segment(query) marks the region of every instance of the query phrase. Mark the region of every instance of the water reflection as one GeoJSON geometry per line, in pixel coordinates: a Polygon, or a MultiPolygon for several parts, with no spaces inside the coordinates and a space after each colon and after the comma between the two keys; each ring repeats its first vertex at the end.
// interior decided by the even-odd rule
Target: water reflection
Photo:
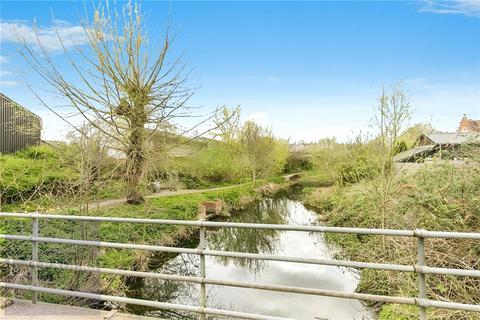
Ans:
{"type": "MultiPolygon", "coordinates": [[[[209,285],[207,289],[209,307],[299,319],[370,319],[371,315],[359,301],[239,288],[215,286],[209,285]]],[[[327,266],[297,264],[271,261],[255,262],[245,259],[206,257],[207,278],[274,284],[353,292],[358,284],[358,274],[350,269],[327,266]]],[[[238,229],[222,229],[217,231],[209,230],[207,239],[208,247],[216,250],[244,252],[313,258],[324,258],[331,259],[335,254],[335,248],[327,245],[321,233],[267,231],[238,229]]],[[[300,202],[284,199],[268,200],[243,210],[228,221],[284,224],[312,225],[316,223],[316,213],[307,210],[300,202]]],[[[150,279],[140,283],[130,296],[180,304],[198,305],[199,285],[150,279]]],[[[199,257],[181,254],[170,260],[164,258],[155,264],[157,272],[195,276],[199,276],[199,257]]],[[[184,313],[135,309],[134,313],[173,319],[196,319],[195,315],[184,313]]]]}
{"type": "MultiPolygon", "coordinates": [[[[274,254],[278,252],[279,248],[279,232],[275,230],[263,230],[232,228],[225,228],[209,232],[207,244],[209,249],[224,251],[230,251],[261,254],[274,254]]],[[[288,203],[286,199],[269,199],[264,201],[250,206],[243,210],[241,215],[236,215],[228,220],[234,222],[244,222],[246,221],[265,224],[284,224],[287,216],[288,203]]],[[[225,265],[232,263],[239,267],[245,268],[250,272],[259,273],[265,266],[265,261],[257,260],[222,257],[215,257],[217,261],[225,265]]]]}

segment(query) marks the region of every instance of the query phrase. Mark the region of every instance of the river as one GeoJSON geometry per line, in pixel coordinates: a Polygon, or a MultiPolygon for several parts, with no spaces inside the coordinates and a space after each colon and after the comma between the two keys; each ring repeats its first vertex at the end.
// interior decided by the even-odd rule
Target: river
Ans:
{"type": "MultiPolygon", "coordinates": [[[[252,313],[298,319],[372,319],[368,310],[360,301],[240,288],[212,286],[207,286],[208,306],[252,313]]],[[[352,269],[329,266],[323,266],[270,261],[257,261],[227,258],[206,257],[206,272],[208,278],[283,285],[354,292],[359,280],[359,273],[352,269]]],[[[303,232],[285,232],[265,230],[229,229],[207,230],[207,245],[208,249],[257,253],[309,258],[333,258],[338,249],[325,241],[323,234],[303,232]]],[[[307,209],[301,202],[283,197],[264,200],[234,214],[228,221],[283,224],[312,225],[318,224],[315,212],[307,209]]],[[[128,296],[133,297],[175,303],[197,305],[200,285],[151,279],[138,279],[132,284],[128,296]]],[[[158,272],[194,276],[198,276],[199,257],[180,253],[176,256],[166,255],[155,256],[150,263],[150,272],[158,272]]],[[[186,313],[154,310],[136,306],[129,306],[129,311],[133,313],[169,319],[197,319],[196,315],[186,313]]],[[[195,246],[199,240],[191,242],[190,246],[195,246]]]]}

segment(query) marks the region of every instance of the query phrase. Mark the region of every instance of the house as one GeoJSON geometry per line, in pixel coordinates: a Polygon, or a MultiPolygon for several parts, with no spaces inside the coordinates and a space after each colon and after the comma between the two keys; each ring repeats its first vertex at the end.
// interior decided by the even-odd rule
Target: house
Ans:
{"type": "Polygon", "coordinates": [[[13,153],[26,147],[33,145],[36,145],[40,144],[42,124],[41,118],[4,95],[0,93],[0,153],[13,153]]]}
{"type": "Polygon", "coordinates": [[[442,153],[442,150],[453,151],[458,150],[460,146],[465,145],[480,144],[480,132],[461,132],[445,133],[437,132],[439,133],[422,134],[418,139],[415,147],[395,155],[394,161],[399,162],[415,162],[438,153],[442,153]]]}
{"type": "Polygon", "coordinates": [[[457,131],[460,132],[480,132],[480,120],[475,120],[469,119],[465,113],[460,122],[459,127],[457,131]]]}
{"type": "Polygon", "coordinates": [[[438,145],[442,146],[446,148],[450,146],[455,146],[464,144],[475,143],[480,143],[480,133],[472,132],[465,132],[443,133],[439,133],[423,134],[419,137],[417,145],[421,146],[434,145],[438,145]]]}

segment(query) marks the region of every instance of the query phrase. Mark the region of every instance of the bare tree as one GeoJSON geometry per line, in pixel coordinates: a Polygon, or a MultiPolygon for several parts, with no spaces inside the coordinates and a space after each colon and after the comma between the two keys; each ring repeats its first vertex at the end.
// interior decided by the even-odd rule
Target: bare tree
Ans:
{"type": "MultiPolygon", "coordinates": [[[[115,142],[116,146],[125,156],[125,182],[127,190],[127,202],[134,204],[143,202],[141,183],[145,170],[146,160],[146,145],[155,133],[176,118],[192,116],[186,104],[193,92],[185,87],[184,67],[178,59],[168,61],[167,54],[170,50],[170,39],[167,33],[159,46],[156,54],[151,53],[156,47],[144,31],[144,19],[138,4],[129,2],[120,8],[106,2],[95,8],[93,19],[87,19],[82,25],[88,41],[87,48],[76,45],[73,53],[67,52],[66,41],[57,31],[58,40],[61,44],[75,75],[75,79],[69,79],[64,64],[60,67],[55,64],[50,54],[42,44],[38,35],[36,45],[32,48],[24,39],[21,53],[35,70],[57,94],[65,98],[68,104],[91,125],[115,142]]],[[[36,94],[45,106],[51,110],[56,108],[36,94]]]]}

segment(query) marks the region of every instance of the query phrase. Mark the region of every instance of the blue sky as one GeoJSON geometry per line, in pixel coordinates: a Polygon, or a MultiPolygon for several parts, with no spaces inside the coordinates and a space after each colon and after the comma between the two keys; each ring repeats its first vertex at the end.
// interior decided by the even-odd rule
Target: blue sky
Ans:
{"type": "MultiPolygon", "coordinates": [[[[480,1],[456,1],[440,2],[428,1],[282,2],[233,2],[227,1],[205,2],[143,2],[142,6],[147,16],[147,30],[151,40],[160,37],[168,24],[176,35],[174,54],[183,54],[183,59],[192,70],[189,84],[199,88],[191,101],[192,106],[204,105],[206,109],[212,109],[219,105],[241,105],[243,117],[272,127],[277,135],[296,141],[312,141],[329,136],[336,136],[342,140],[352,137],[359,131],[368,132],[374,105],[383,85],[389,86],[400,81],[410,95],[414,110],[413,122],[430,122],[439,130],[454,131],[463,113],[480,120],[480,1]]],[[[78,26],[83,3],[70,1],[30,2],[6,2],[0,3],[0,91],[44,117],[45,138],[58,139],[66,132],[60,122],[39,104],[25,86],[23,77],[42,93],[44,88],[25,63],[15,52],[16,40],[8,31],[13,24],[28,36],[35,19],[56,59],[60,62],[65,58],[55,51],[55,38],[48,36],[54,24],[69,36],[80,37],[78,26]]]]}

